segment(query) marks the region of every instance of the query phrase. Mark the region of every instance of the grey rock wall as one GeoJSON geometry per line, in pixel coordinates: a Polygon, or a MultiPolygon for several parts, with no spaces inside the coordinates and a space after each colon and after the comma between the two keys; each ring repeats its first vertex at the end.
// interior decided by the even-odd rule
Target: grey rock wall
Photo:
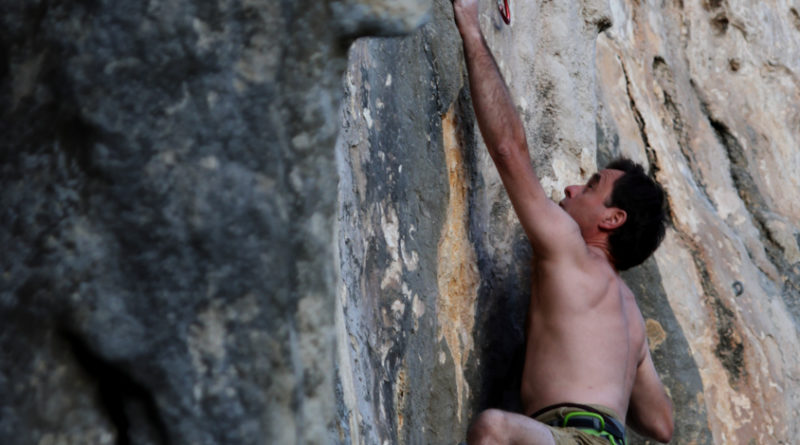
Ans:
{"type": "MultiPolygon", "coordinates": [[[[304,2],[257,0],[110,2],[105,0],[13,2],[5,1],[0,34],[1,174],[0,373],[0,442],[27,444],[222,444],[247,443],[450,444],[461,442],[472,417],[487,406],[517,410],[523,319],[527,304],[529,249],[476,128],[449,0],[359,0],[304,2]]],[[[676,443],[791,443],[798,435],[798,292],[800,280],[800,202],[797,198],[800,130],[800,3],[771,1],[637,2],[624,0],[512,1],[512,26],[504,26],[492,1],[482,2],[481,23],[526,125],[533,163],[555,200],[566,185],[584,180],[609,158],[622,153],[648,165],[668,191],[672,222],[666,242],[653,259],[624,275],[639,296],[657,366],[676,404],[676,443]]]]}
{"type": "MultiPolygon", "coordinates": [[[[435,2],[432,21],[412,36],[400,39],[361,39],[353,45],[344,82],[343,131],[337,144],[340,174],[339,247],[342,279],[337,302],[339,409],[338,440],[347,443],[456,443],[463,440],[472,415],[489,406],[519,409],[519,376],[522,364],[523,325],[528,293],[530,250],[475,126],[466,80],[460,39],[453,23],[450,2],[435,2]]],[[[528,137],[541,155],[533,161],[542,172],[594,171],[594,43],[598,32],[608,26],[608,10],[603,2],[520,4],[514,12],[521,24],[527,15],[548,17],[544,27],[506,27],[490,1],[483,5],[482,20],[498,60],[518,98],[528,126],[528,137]],[[564,35],[567,23],[578,31],[571,37],[564,35]]]]}
{"type": "MultiPolygon", "coordinates": [[[[798,332],[797,317],[800,216],[796,192],[800,184],[794,173],[800,165],[798,56],[800,32],[795,19],[798,5],[791,2],[742,2],[733,0],[658,5],[612,2],[615,26],[597,40],[598,78],[603,86],[601,115],[610,116],[620,151],[634,153],[650,162],[670,195],[673,230],[656,258],[666,296],[697,365],[703,389],[699,404],[705,407],[714,443],[791,443],[797,439],[797,362],[798,332]]],[[[676,335],[665,329],[667,340],[676,335]]]]}
{"type": "Polygon", "coordinates": [[[324,443],[335,413],[333,375],[333,316],[336,270],[334,232],[337,175],[334,150],[347,46],[354,37],[368,34],[409,32],[426,19],[426,2],[164,1],[36,1],[4,1],[0,36],[2,121],[0,238],[3,248],[0,294],[0,363],[0,442],[7,444],[151,444],[324,443]]]}
{"type": "MultiPolygon", "coordinates": [[[[504,26],[492,2],[482,3],[482,26],[526,125],[532,161],[555,200],[567,184],[582,182],[611,157],[623,154],[647,165],[669,193],[671,224],[667,240],[653,259],[624,275],[639,297],[655,362],[677,408],[675,443],[792,443],[796,437],[797,391],[797,258],[800,227],[795,170],[800,160],[797,6],[780,2],[638,2],[614,1],[512,2],[512,26],[504,26]]],[[[475,413],[489,406],[517,410],[523,319],[527,304],[530,251],[474,124],[457,35],[447,2],[435,2],[433,20],[409,38],[358,40],[351,49],[344,84],[343,129],[337,144],[340,171],[339,246],[342,280],[337,293],[337,443],[459,443],[475,413]]],[[[648,443],[633,433],[631,443],[648,443]]]]}

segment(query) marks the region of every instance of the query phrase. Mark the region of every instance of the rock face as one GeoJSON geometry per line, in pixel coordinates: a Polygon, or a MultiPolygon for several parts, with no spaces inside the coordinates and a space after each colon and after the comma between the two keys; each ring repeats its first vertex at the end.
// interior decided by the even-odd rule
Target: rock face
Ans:
{"type": "MultiPolygon", "coordinates": [[[[583,181],[610,158],[622,154],[647,165],[669,194],[671,223],[667,239],[653,259],[624,275],[640,300],[656,365],[676,404],[676,443],[789,443],[797,437],[798,317],[800,218],[796,170],[800,165],[800,82],[800,30],[797,9],[778,2],[638,2],[615,1],[512,2],[512,26],[506,28],[491,1],[482,5],[482,27],[525,121],[532,161],[555,200],[565,185],[583,181]]],[[[351,47],[338,145],[340,180],[339,242],[341,281],[337,299],[338,443],[453,443],[462,440],[471,417],[485,407],[517,408],[523,319],[527,304],[529,249],[474,124],[458,40],[448,2],[436,2],[432,21],[411,37],[400,39],[363,39],[351,47]]],[[[635,434],[631,443],[647,443],[635,434]]]]}
{"type": "Polygon", "coordinates": [[[334,151],[347,44],[358,35],[410,32],[429,14],[425,1],[338,1],[104,1],[56,2],[44,1],[4,2],[2,22],[2,208],[1,367],[0,442],[7,444],[170,444],[323,443],[335,414],[333,369],[334,336],[336,172],[334,151]]]}
{"type": "MultiPolygon", "coordinates": [[[[472,416],[486,407],[517,409],[524,313],[527,309],[529,249],[476,127],[449,0],[244,1],[59,2],[36,0],[6,5],[0,34],[2,141],[0,320],[0,443],[230,444],[235,443],[450,444],[462,441],[472,416]]],[[[668,237],[653,259],[625,274],[645,313],[651,349],[677,408],[675,443],[791,443],[798,435],[800,361],[800,179],[800,5],[774,1],[643,2],[619,0],[511,1],[512,26],[503,24],[493,1],[482,1],[482,27],[525,121],[532,162],[555,199],[566,185],[584,180],[608,159],[621,153],[647,165],[669,194],[671,224],[668,237]]]]}
{"type": "MultiPolygon", "coordinates": [[[[702,381],[701,404],[705,406],[708,427],[715,443],[790,443],[800,436],[797,423],[793,419],[798,413],[797,379],[800,369],[797,357],[800,286],[800,200],[790,195],[800,189],[800,181],[794,173],[800,165],[800,32],[796,8],[781,2],[708,1],[691,3],[675,2],[658,8],[613,2],[614,27],[598,39],[597,70],[603,100],[599,112],[600,131],[608,147],[648,160],[669,195],[673,229],[655,260],[667,300],[680,328],[678,332],[666,331],[666,337],[684,335],[702,381]]],[[[670,375],[674,353],[665,351],[660,369],[670,375]]]]}

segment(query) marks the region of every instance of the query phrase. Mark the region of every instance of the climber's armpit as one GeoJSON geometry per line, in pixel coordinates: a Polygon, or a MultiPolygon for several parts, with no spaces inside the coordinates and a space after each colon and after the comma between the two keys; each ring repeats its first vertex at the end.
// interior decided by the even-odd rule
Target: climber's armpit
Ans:
{"type": "Polygon", "coordinates": [[[508,154],[508,158],[494,160],[502,180],[522,226],[535,251],[538,258],[551,258],[565,255],[585,253],[586,247],[578,226],[572,218],[555,203],[546,197],[539,181],[535,174],[526,150],[513,150],[508,154]]]}

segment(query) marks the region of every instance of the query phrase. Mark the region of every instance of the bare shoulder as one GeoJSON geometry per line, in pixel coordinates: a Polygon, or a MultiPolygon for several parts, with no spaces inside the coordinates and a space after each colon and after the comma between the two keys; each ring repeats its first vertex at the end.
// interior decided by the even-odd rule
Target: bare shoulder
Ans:
{"type": "Polygon", "coordinates": [[[557,261],[564,259],[572,259],[588,253],[586,244],[582,237],[579,226],[557,203],[545,198],[526,208],[517,210],[517,214],[535,253],[539,256],[557,261]]]}
{"type": "Polygon", "coordinates": [[[621,278],[609,260],[606,254],[602,249],[584,244],[584,249],[578,249],[572,254],[577,266],[582,270],[582,272],[598,283],[606,283],[617,290],[611,293],[623,294],[632,296],[633,294],[621,278]]]}
{"type": "Polygon", "coordinates": [[[606,281],[614,278],[615,272],[601,249],[589,246],[582,237],[578,225],[560,208],[556,207],[555,215],[563,218],[553,218],[556,223],[548,232],[547,241],[552,247],[543,252],[536,243],[532,243],[535,257],[552,267],[557,268],[559,275],[582,281],[596,281],[601,280],[606,281]]]}
{"type": "Polygon", "coordinates": [[[634,312],[641,318],[641,314],[635,294],[633,292],[624,280],[617,273],[616,275],[618,279],[619,287],[619,291],[621,296],[624,300],[632,305],[635,310],[634,312]]]}
{"type": "Polygon", "coordinates": [[[554,301],[563,313],[572,315],[581,314],[588,315],[600,306],[604,307],[603,312],[610,315],[620,310],[620,293],[618,276],[600,249],[589,247],[584,242],[581,246],[577,246],[571,251],[564,251],[546,258],[534,255],[535,285],[537,298],[554,301]]]}
{"type": "Polygon", "coordinates": [[[645,358],[648,348],[646,338],[646,322],[639,306],[635,295],[628,285],[620,277],[620,292],[625,310],[625,314],[629,328],[629,337],[634,347],[634,350],[638,351],[635,362],[640,363],[645,358]]]}

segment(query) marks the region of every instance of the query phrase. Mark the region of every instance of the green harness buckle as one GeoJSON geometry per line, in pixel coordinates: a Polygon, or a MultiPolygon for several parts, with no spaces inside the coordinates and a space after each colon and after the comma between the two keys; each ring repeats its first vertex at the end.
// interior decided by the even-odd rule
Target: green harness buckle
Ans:
{"type": "Polygon", "coordinates": [[[605,421],[602,416],[596,413],[579,411],[577,412],[568,413],[564,418],[563,422],[563,426],[566,427],[568,422],[571,418],[576,416],[587,417],[592,417],[598,419],[600,423],[600,427],[599,430],[601,431],[605,429],[605,421]]]}
{"type": "Polygon", "coordinates": [[[598,437],[603,437],[609,440],[612,445],[625,445],[624,439],[620,442],[617,441],[613,435],[606,431],[606,426],[605,419],[600,415],[596,413],[584,411],[582,411],[567,413],[562,422],[562,427],[568,427],[570,419],[574,417],[590,418],[595,419],[599,422],[599,426],[589,427],[575,427],[586,434],[598,437]]]}

